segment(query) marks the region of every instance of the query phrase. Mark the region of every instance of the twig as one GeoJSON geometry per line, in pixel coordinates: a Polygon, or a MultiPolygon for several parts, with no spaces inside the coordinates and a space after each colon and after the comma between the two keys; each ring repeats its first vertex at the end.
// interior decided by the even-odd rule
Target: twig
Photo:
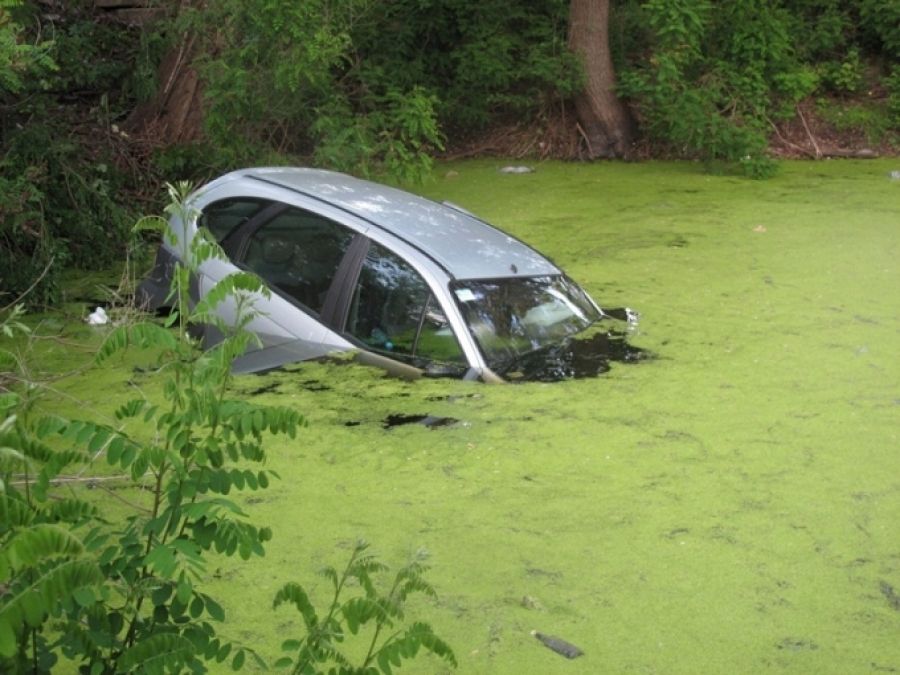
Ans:
{"type": "MultiPolygon", "coordinates": [[[[84,482],[85,483],[91,483],[103,481],[121,480],[130,478],[130,475],[118,475],[101,477],[95,476],[82,477],[72,476],[60,476],[50,479],[49,483],[54,486],[63,484],[84,482]]],[[[11,481],[11,485],[23,485],[27,482],[34,483],[33,480],[18,479],[11,481]]]]}
{"type": "Polygon", "coordinates": [[[807,123],[804,115],[803,115],[801,107],[797,104],[796,109],[803,125],[813,146],[815,150],[815,158],[819,160],[822,156],[822,153],[807,123]]]}
{"type": "Polygon", "coordinates": [[[793,143],[785,138],[781,133],[774,121],[767,117],[766,119],[772,127],[774,132],[780,141],[786,145],[809,157],[816,158],[814,153],[803,147],[793,143]]]}
{"type": "Polygon", "coordinates": [[[146,513],[151,513],[150,509],[144,506],[137,504],[126,499],[114,491],[98,483],[95,487],[103,490],[111,496],[131,507],[146,513]]]}
{"type": "Polygon", "coordinates": [[[587,145],[589,156],[591,158],[595,157],[594,156],[592,145],[586,133],[580,124],[581,123],[576,122],[576,128],[579,133],[582,137],[587,145]]]}

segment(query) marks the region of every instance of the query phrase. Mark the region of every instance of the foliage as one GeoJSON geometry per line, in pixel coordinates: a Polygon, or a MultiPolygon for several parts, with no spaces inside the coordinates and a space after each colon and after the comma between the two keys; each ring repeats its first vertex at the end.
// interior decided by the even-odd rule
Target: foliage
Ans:
{"type": "MultiPolygon", "coordinates": [[[[73,500],[50,500],[47,491],[50,482],[70,464],[82,462],[87,458],[84,453],[70,449],[55,449],[37,439],[31,413],[36,399],[35,389],[28,387],[20,394],[8,392],[0,395],[0,549],[0,668],[7,672],[48,672],[58,659],[41,631],[48,620],[78,606],[79,599],[101,583],[102,575],[96,563],[87,556],[81,540],[72,530],[96,514],[89,505],[73,500]]],[[[0,323],[0,333],[8,337],[30,332],[20,319],[25,311],[21,303],[6,308],[0,323]]],[[[15,362],[15,356],[2,349],[4,356],[15,362]]]]}
{"type": "Polygon", "coordinates": [[[786,13],[766,0],[715,6],[705,0],[680,0],[673,2],[651,0],[643,5],[654,40],[651,57],[645,65],[628,68],[622,74],[622,91],[634,101],[650,138],[670,144],[676,153],[739,162],[755,177],[769,173],[772,165],[765,156],[767,119],[809,95],[815,85],[815,79],[797,63],[792,50],[786,13]]]}
{"type": "MultiPolygon", "coordinates": [[[[584,76],[566,45],[569,0],[506,1],[502,0],[416,0],[283,3],[275,0],[216,0],[183,4],[178,24],[165,20],[142,29],[111,21],[90,1],[0,0],[0,293],[17,295],[40,279],[27,301],[35,306],[59,300],[59,271],[65,266],[84,268],[109,265],[123,254],[138,197],[146,198],[161,175],[204,176],[247,164],[311,163],[365,175],[387,173],[402,181],[421,181],[429,174],[433,153],[496,126],[559,118],[584,76]],[[135,140],[120,131],[137,101],[150,99],[160,86],[156,70],[171,44],[193,57],[204,84],[206,139],[169,148],[154,148],[153,136],[135,140]]],[[[736,163],[753,175],[770,174],[775,167],[765,151],[772,124],[795,116],[798,102],[810,96],[858,97],[866,92],[884,93],[897,130],[895,69],[900,63],[900,5],[894,0],[752,0],[717,4],[706,0],[624,0],[612,4],[610,37],[621,88],[640,120],[647,147],[656,153],[736,163]]]]}
{"type": "Polygon", "coordinates": [[[220,152],[214,162],[221,168],[256,163],[261,155],[314,154],[318,163],[334,168],[361,172],[389,171],[407,178],[423,175],[430,167],[430,150],[443,145],[435,119],[433,96],[421,87],[357,82],[352,61],[350,32],[358,14],[373,11],[365,2],[355,1],[335,10],[325,0],[295,4],[219,0],[200,11],[187,12],[183,18],[195,35],[213,35],[217,46],[198,61],[206,84],[205,95],[208,106],[206,120],[210,143],[220,152]]]}
{"type": "Polygon", "coordinates": [[[820,66],[821,82],[824,88],[837,94],[854,94],[859,92],[863,85],[863,73],[859,50],[855,48],[850,48],[842,60],[826,62],[820,66]]]}
{"type": "Polygon", "coordinates": [[[47,14],[38,3],[4,0],[0,6],[0,206],[0,292],[16,296],[41,279],[26,301],[33,306],[51,303],[59,298],[59,272],[67,265],[82,268],[110,265],[124,254],[132,208],[122,193],[129,180],[118,164],[121,140],[112,125],[127,109],[133,81],[131,43],[123,34],[128,30],[93,20],[87,0],[65,3],[58,13],[47,14]]]}
{"type": "Polygon", "coordinates": [[[821,97],[817,100],[816,113],[839,132],[848,132],[864,137],[867,144],[876,145],[890,137],[892,129],[900,128],[900,119],[891,116],[890,109],[872,102],[850,103],[843,101],[836,101],[821,97]]]}
{"type": "MultiPolygon", "coordinates": [[[[202,589],[208,552],[247,559],[262,554],[272,531],[250,524],[241,508],[228,495],[233,491],[266,489],[274,473],[254,466],[264,463],[263,434],[294,434],[304,420],[296,411],[255,405],[226,397],[231,361],[251,340],[243,328],[253,315],[247,294],[265,292],[257,277],[239,273],[222,280],[204,301],[191,308],[188,292],[190,279],[201,262],[224,254],[203,230],[197,237],[177,239],[185,265],[176,267],[172,290],[175,309],[168,322],[176,332],[152,322],[120,326],[112,331],[96,356],[100,364],[128,346],[156,350],[165,381],[163,406],[139,398],[123,403],[116,412],[117,426],[49,417],[30,421],[30,400],[10,394],[3,399],[6,420],[0,428],[0,446],[3,450],[0,550],[0,657],[4,670],[42,672],[57,659],[60,652],[88,673],[202,670],[204,661],[223,660],[231,654],[236,668],[252,650],[219,637],[214,624],[225,619],[221,606],[202,589]],[[110,526],[101,521],[87,504],[75,499],[61,503],[48,499],[48,484],[68,465],[101,455],[149,493],[150,506],[138,509],[123,525],[110,526]],[[228,336],[220,346],[201,354],[187,331],[190,322],[213,322],[228,336]],[[238,321],[231,327],[213,318],[214,307],[228,297],[236,301],[238,321]],[[43,630],[49,617],[56,619],[51,633],[43,630]],[[77,531],[49,523],[69,523],[77,531]],[[140,433],[149,426],[153,434],[140,433]]],[[[171,190],[170,224],[146,218],[140,228],[159,229],[171,241],[177,241],[173,230],[194,217],[182,201],[188,189],[171,190]]],[[[16,325],[11,317],[4,325],[12,331],[16,325]]]]}
{"type": "Polygon", "coordinates": [[[894,66],[888,78],[886,78],[885,83],[888,93],[888,111],[894,128],[900,129],[900,64],[894,66]]]}
{"type": "Polygon", "coordinates": [[[860,0],[859,6],[860,22],[863,33],[884,50],[885,55],[895,63],[900,61],[900,4],[892,0],[860,0]]]}
{"type": "Polygon", "coordinates": [[[26,81],[30,78],[35,78],[55,69],[56,65],[50,55],[52,43],[48,41],[40,41],[36,44],[28,44],[25,40],[23,27],[14,16],[22,11],[22,0],[0,0],[0,95],[15,94],[21,92],[26,86],[26,81]]]}
{"type": "Polygon", "coordinates": [[[217,168],[260,162],[259,158],[308,156],[318,165],[364,174],[387,173],[402,180],[420,180],[430,170],[432,153],[443,148],[443,129],[458,131],[482,127],[502,114],[533,115],[549,100],[571,94],[580,78],[565,47],[566,1],[557,0],[511,5],[496,0],[474,4],[465,0],[442,2],[411,0],[385,4],[356,0],[336,6],[326,0],[289,4],[260,0],[217,0],[184,15],[187,29],[209,42],[198,61],[206,85],[207,129],[217,168]]]}
{"type": "Polygon", "coordinates": [[[452,649],[435,635],[430,625],[416,621],[400,631],[394,624],[405,619],[405,601],[413,592],[435,597],[434,589],[422,577],[428,568],[416,558],[398,571],[387,594],[378,593],[373,578],[388,569],[367,552],[368,544],[358,541],[344,570],[340,573],[331,566],[322,572],[333,584],[333,596],[325,616],[320,618],[305,589],[297,583],[287,583],[275,596],[273,608],[286,604],[294,605],[302,617],[306,632],[302,639],[288,639],[283,642],[282,650],[293,654],[276,661],[276,667],[291,668],[292,673],[318,673],[331,666],[330,672],[353,674],[382,673],[389,675],[406,659],[415,658],[421,649],[429,651],[455,667],[457,663],[452,649]],[[362,637],[365,628],[371,636],[367,650],[357,666],[339,647],[349,635],[362,637]],[[343,599],[351,581],[356,583],[360,592],[348,599],[343,599]]]}

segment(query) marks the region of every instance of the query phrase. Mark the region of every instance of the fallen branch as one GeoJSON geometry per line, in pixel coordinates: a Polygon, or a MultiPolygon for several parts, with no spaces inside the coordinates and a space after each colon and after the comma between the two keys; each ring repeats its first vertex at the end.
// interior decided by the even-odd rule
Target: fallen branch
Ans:
{"type": "Polygon", "coordinates": [[[807,156],[813,158],[817,158],[815,154],[807,149],[790,141],[783,136],[774,121],[767,117],[767,120],[771,126],[775,134],[782,143],[807,156]]]}
{"type": "Polygon", "coordinates": [[[797,104],[796,108],[799,117],[815,150],[815,158],[818,159],[822,158],[822,153],[807,123],[802,111],[801,107],[797,104]]]}

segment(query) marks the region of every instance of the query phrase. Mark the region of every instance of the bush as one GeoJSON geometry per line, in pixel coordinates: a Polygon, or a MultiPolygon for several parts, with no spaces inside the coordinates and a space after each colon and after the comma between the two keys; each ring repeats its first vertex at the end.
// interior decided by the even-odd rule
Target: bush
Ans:
{"type": "MultiPolygon", "coordinates": [[[[204,661],[222,660],[234,647],[216,636],[215,623],[224,620],[224,611],[214,599],[202,591],[206,559],[211,551],[246,559],[261,554],[272,531],[252,525],[228,494],[233,491],[265,489],[274,473],[251,467],[264,461],[263,434],[294,434],[304,419],[294,410],[260,406],[226,398],[231,360],[247,346],[250,336],[242,331],[242,320],[251,314],[246,293],[264,291],[258,278],[239,273],[224,279],[205,301],[192,308],[188,298],[189,279],[203,260],[223,255],[211,238],[201,233],[181,249],[186,265],[177,267],[173,284],[175,333],[149,321],[113,329],[96,357],[99,363],[131,345],[157,352],[167,376],[162,407],[140,398],[123,403],[116,412],[117,425],[47,417],[35,420],[31,414],[34,397],[9,394],[0,398],[4,421],[0,427],[0,585],[0,668],[17,672],[45,672],[61,653],[87,673],[202,670],[204,661]],[[123,524],[108,526],[90,505],[75,498],[56,503],[47,492],[50,482],[67,465],[86,462],[100,454],[150,493],[150,509],[138,508],[123,524]],[[213,350],[201,354],[188,333],[189,321],[216,322],[209,314],[226,296],[237,300],[236,326],[217,325],[229,336],[213,350]],[[149,438],[128,431],[128,424],[139,420],[155,429],[149,438]],[[48,635],[43,629],[51,616],[59,622],[48,635]]],[[[173,223],[193,217],[177,201],[172,208],[173,223]]],[[[236,644],[232,663],[237,668],[251,649],[236,644]]],[[[16,326],[13,316],[3,326],[16,326]]]]}
{"type": "Polygon", "coordinates": [[[123,194],[128,181],[119,167],[121,144],[113,130],[113,122],[127,109],[134,45],[123,37],[127,29],[97,22],[87,11],[92,4],[84,1],[67,3],[56,16],[40,16],[36,5],[6,0],[0,3],[0,187],[0,294],[15,297],[38,282],[26,300],[33,305],[50,304],[59,298],[59,274],[66,264],[82,268],[107,266],[124,256],[132,210],[123,194]],[[41,39],[51,33],[53,41],[41,39]]]}

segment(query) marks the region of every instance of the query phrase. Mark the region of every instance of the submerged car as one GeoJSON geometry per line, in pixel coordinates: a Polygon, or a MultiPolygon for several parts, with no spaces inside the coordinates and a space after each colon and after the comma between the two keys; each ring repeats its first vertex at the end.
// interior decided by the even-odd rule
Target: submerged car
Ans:
{"type": "MultiPolygon", "coordinates": [[[[520,359],[557,346],[605,316],[599,306],[555,264],[526,245],[451,203],[437,203],[407,192],[330,171],[302,168],[254,168],[227,173],[194,193],[187,203],[197,215],[193,222],[173,223],[177,236],[189,239],[205,226],[220,243],[229,260],[205,260],[191,290],[196,301],[227,275],[240,270],[256,273],[273,292],[253,298],[257,314],[248,327],[262,342],[239,357],[233,365],[235,372],[253,372],[355,349],[359,360],[405,376],[440,375],[499,382],[515,372],[520,359]]],[[[171,276],[182,242],[161,245],[154,267],[138,289],[138,300],[152,310],[166,305],[171,276]]],[[[225,301],[218,311],[226,323],[235,319],[236,305],[225,301]]],[[[204,328],[204,344],[209,347],[221,339],[212,326],[204,328]]]]}

